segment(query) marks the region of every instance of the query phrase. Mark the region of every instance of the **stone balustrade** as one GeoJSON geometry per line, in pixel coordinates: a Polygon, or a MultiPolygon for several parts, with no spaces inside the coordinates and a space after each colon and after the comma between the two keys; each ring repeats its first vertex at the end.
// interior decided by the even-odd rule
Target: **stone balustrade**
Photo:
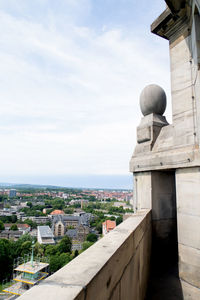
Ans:
{"type": "Polygon", "coordinates": [[[71,262],[36,286],[29,290],[23,295],[19,297],[19,300],[32,300],[36,299],[59,300],[104,300],[108,299],[113,300],[130,300],[128,299],[140,300],[144,299],[148,280],[151,250],[151,210],[146,210],[130,217],[103,238],[101,239],[71,262]]]}

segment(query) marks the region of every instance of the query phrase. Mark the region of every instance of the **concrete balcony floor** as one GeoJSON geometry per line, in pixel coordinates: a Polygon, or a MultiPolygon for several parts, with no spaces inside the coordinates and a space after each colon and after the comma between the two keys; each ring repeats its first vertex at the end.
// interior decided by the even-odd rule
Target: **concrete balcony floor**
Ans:
{"type": "Polygon", "coordinates": [[[183,300],[183,297],[181,285],[180,281],[178,277],[178,266],[174,265],[162,271],[152,270],[150,277],[150,278],[146,300],[183,300]]]}

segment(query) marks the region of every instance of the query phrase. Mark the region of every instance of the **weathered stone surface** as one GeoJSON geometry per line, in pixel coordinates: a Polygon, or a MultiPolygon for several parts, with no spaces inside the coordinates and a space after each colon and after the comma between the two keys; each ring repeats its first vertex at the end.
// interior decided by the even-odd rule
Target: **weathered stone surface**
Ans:
{"type": "Polygon", "coordinates": [[[34,287],[26,292],[26,293],[19,297],[20,300],[31,300],[36,299],[40,300],[44,299],[53,300],[57,299],[61,300],[72,299],[81,300],[85,300],[85,294],[82,286],[71,285],[59,283],[59,279],[57,280],[54,275],[54,280],[48,280],[48,282],[46,282],[46,280],[38,285],[34,286],[34,287]]]}
{"type": "Polygon", "coordinates": [[[183,292],[183,296],[184,300],[195,300],[200,299],[200,289],[193,286],[182,280],[181,279],[181,283],[183,292]]]}
{"type": "Polygon", "coordinates": [[[139,251],[137,251],[135,255],[127,266],[124,271],[123,277],[122,277],[120,282],[121,290],[121,298],[119,299],[132,299],[139,300],[140,298],[140,294],[139,275],[139,271],[140,265],[139,267],[140,262],[139,251]]]}
{"type": "Polygon", "coordinates": [[[179,243],[195,248],[200,249],[200,236],[199,232],[200,226],[200,217],[196,216],[189,215],[187,214],[183,214],[179,213],[178,216],[178,239],[179,243]]]}
{"type": "Polygon", "coordinates": [[[140,124],[137,128],[137,140],[138,144],[135,149],[134,155],[139,155],[140,153],[145,154],[143,153],[147,152],[151,151],[162,128],[163,126],[167,126],[168,124],[165,117],[154,113],[151,113],[142,118],[140,124]]]}
{"type": "Polygon", "coordinates": [[[152,203],[152,189],[151,172],[142,172],[144,173],[139,173],[135,174],[134,179],[134,211],[139,211],[143,209],[151,209],[152,203]]]}
{"type": "Polygon", "coordinates": [[[114,290],[109,300],[120,300],[121,299],[120,296],[120,282],[114,290]]]}
{"type": "Polygon", "coordinates": [[[166,0],[166,2],[169,7],[174,13],[179,11],[183,5],[184,4],[184,0],[177,0],[179,1],[175,0],[166,0]]]}
{"type": "Polygon", "coordinates": [[[160,86],[153,84],[146,86],[143,90],[140,96],[140,107],[142,112],[144,116],[154,113],[159,115],[163,115],[164,111],[165,113],[166,105],[166,96],[165,92],[160,86]]]}
{"type": "Polygon", "coordinates": [[[147,286],[148,286],[148,276],[144,276],[144,274],[149,274],[150,272],[150,263],[151,255],[152,237],[152,229],[150,225],[149,228],[144,237],[141,241],[140,246],[140,252],[139,250],[140,258],[139,279],[140,291],[140,299],[144,299],[146,294],[146,290],[142,287],[147,286]]]}
{"type": "MultiPolygon", "coordinates": [[[[195,56],[197,52],[197,47],[196,34],[195,34],[185,36],[170,48],[171,70],[172,107],[173,120],[173,124],[163,127],[160,132],[153,145],[149,146],[145,145],[141,148],[141,144],[138,144],[132,157],[130,164],[130,170],[133,172],[137,172],[164,169],[174,169],[184,167],[200,166],[199,151],[196,146],[199,141],[196,136],[200,137],[200,119],[196,116],[200,114],[200,105],[197,99],[200,92],[200,76],[198,76],[197,68],[198,60],[195,56]],[[193,47],[193,53],[191,53],[191,47],[193,47]]],[[[185,27],[175,28],[175,31],[185,31],[185,27]]],[[[177,40],[179,39],[173,36],[173,39],[177,40]]],[[[168,27],[173,27],[171,23],[168,27]]],[[[185,22],[183,18],[181,22],[185,22]]],[[[143,140],[141,136],[139,140],[143,140]]],[[[194,31],[192,27],[192,33],[194,31]]],[[[199,25],[200,21],[197,22],[199,25]]]]}
{"type": "Polygon", "coordinates": [[[180,278],[198,288],[200,288],[200,249],[197,249],[193,248],[180,244],[179,245],[179,272],[180,278]]]}
{"type": "Polygon", "coordinates": [[[183,168],[185,169],[180,169],[176,171],[176,181],[177,201],[177,211],[178,213],[187,214],[200,217],[200,168],[183,168]]]}
{"type": "Polygon", "coordinates": [[[151,139],[151,127],[149,126],[141,128],[139,126],[137,129],[137,142],[139,143],[143,143],[147,141],[150,141],[151,139]]]}
{"type": "Polygon", "coordinates": [[[171,66],[171,86],[173,101],[172,105],[173,117],[173,121],[175,121],[177,116],[181,115],[184,116],[185,111],[189,111],[192,110],[192,103],[191,98],[188,93],[192,91],[191,86],[191,75],[190,50],[188,46],[189,41],[190,37],[183,40],[170,50],[171,66]],[[189,89],[189,91],[186,90],[189,89]]]}
{"type": "MultiPolygon", "coordinates": [[[[130,169],[136,178],[137,185],[135,198],[136,208],[140,208],[146,205],[152,208],[152,233],[153,241],[152,256],[154,265],[158,262],[163,268],[164,261],[163,257],[171,259],[175,252],[174,261],[177,261],[177,227],[178,229],[179,257],[179,272],[182,279],[183,299],[192,300],[200,299],[200,271],[200,173],[200,103],[199,99],[200,93],[200,0],[187,1],[183,0],[166,0],[169,6],[152,25],[153,32],[169,40],[170,44],[172,111],[173,122],[171,125],[163,126],[157,134],[156,138],[152,144],[152,129],[151,133],[151,140],[146,140],[145,130],[139,132],[139,141],[130,162],[130,169]],[[141,195],[144,188],[147,195],[146,203],[141,195]],[[147,186],[152,192],[146,191],[147,186]],[[147,182],[147,172],[150,177],[147,182]],[[146,186],[142,186],[142,181],[146,186]]],[[[138,128],[144,123],[144,117],[138,128]]],[[[151,128],[155,127],[154,123],[151,128]]]]}

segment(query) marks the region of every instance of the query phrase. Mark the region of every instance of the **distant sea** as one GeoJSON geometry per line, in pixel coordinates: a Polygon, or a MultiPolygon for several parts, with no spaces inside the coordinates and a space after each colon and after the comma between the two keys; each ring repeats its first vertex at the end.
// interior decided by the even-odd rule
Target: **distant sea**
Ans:
{"type": "Polygon", "coordinates": [[[42,175],[36,176],[37,175],[31,176],[0,176],[0,183],[22,184],[45,185],[49,185],[65,187],[79,188],[102,189],[133,189],[133,174],[128,174],[126,175],[74,175],[40,176],[42,175]]]}

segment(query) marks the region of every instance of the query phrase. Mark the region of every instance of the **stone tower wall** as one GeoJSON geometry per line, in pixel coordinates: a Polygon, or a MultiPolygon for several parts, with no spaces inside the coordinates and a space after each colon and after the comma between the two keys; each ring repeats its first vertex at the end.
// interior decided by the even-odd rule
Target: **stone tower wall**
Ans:
{"type": "MultiPolygon", "coordinates": [[[[150,115],[145,115],[137,129],[137,144],[130,163],[130,169],[134,174],[134,206],[136,211],[148,208],[152,209],[154,252],[165,251],[172,254],[176,252],[176,243],[174,239],[178,239],[179,273],[182,286],[184,299],[196,300],[200,298],[200,152],[199,148],[200,144],[200,1],[194,0],[187,1],[181,0],[165,0],[168,6],[158,19],[151,26],[152,32],[164,38],[169,40],[171,77],[172,109],[172,124],[168,124],[162,115],[157,115],[155,107],[150,115]]],[[[154,90],[148,95],[150,104],[152,101],[152,94],[157,97],[154,90]]],[[[173,260],[173,254],[168,257],[173,260]]]]}

